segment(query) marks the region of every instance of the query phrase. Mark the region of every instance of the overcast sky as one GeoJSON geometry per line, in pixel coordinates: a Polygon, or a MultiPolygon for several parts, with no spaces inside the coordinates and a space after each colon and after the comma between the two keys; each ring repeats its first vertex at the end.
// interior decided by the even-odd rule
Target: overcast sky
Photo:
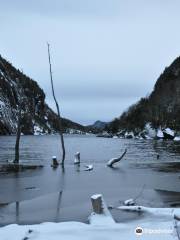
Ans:
{"type": "Polygon", "coordinates": [[[53,74],[57,97],[60,104],[62,115],[67,118],[84,124],[88,124],[98,120],[108,121],[120,115],[127,107],[152,91],[155,82],[160,74],[180,53],[180,32],[179,28],[180,18],[180,0],[174,0],[28,0],[0,0],[0,54],[9,60],[14,65],[39,83],[46,93],[47,102],[54,109],[54,104],[52,100],[50,85],[46,42],[48,41],[51,45],[53,74]]]}

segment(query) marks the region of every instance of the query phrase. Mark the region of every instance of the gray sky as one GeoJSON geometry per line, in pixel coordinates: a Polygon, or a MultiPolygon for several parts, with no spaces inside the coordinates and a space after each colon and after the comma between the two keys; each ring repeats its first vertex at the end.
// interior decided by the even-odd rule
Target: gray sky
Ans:
{"type": "Polygon", "coordinates": [[[28,0],[0,0],[0,54],[9,60],[15,66],[21,69],[28,75],[38,82],[45,91],[49,105],[54,108],[50,88],[48,63],[46,42],[51,43],[53,75],[61,110],[63,116],[84,124],[88,124],[98,120],[108,121],[120,115],[127,107],[152,91],[155,81],[162,72],[180,53],[180,33],[179,29],[180,17],[179,11],[180,5],[180,0],[28,0]]]}

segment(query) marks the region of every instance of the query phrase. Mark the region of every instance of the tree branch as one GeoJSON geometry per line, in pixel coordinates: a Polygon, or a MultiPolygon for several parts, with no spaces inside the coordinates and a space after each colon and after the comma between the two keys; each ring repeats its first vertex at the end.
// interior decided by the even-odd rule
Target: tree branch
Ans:
{"type": "Polygon", "coordinates": [[[127,153],[127,149],[125,149],[124,153],[118,158],[113,158],[108,161],[107,166],[112,167],[113,167],[113,165],[121,160],[122,160],[122,159],[125,155],[127,153]]]}

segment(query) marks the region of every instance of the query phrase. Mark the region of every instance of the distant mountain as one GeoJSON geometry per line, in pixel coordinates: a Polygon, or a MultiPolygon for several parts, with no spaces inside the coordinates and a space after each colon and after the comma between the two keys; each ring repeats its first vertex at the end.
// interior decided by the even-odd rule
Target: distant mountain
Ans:
{"type": "MultiPolygon", "coordinates": [[[[23,73],[19,70],[15,68],[7,61],[0,56],[0,135],[7,134],[16,134],[17,119],[18,107],[21,99],[23,98],[23,103],[24,101],[22,112],[22,133],[24,134],[55,133],[58,129],[58,118],[55,112],[46,104],[45,99],[45,94],[35,81],[30,78],[23,73]]],[[[86,129],[81,125],[64,118],[63,121],[63,128],[65,132],[73,129],[83,131],[86,129]]]]}
{"type": "Polygon", "coordinates": [[[88,126],[89,127],[96,130],[104,130],[107,124],[106,122],[103,122],[99,120],[97,121],[93,124],[88,126]]]}
{"type": "Polygon", "coordinates": [[[131,131],[137,133],[143,130],[146,124],[149,123],[154,129],[163,128],[161,129],[168,127],[177,131],[180,131],[180,57],[178,57],[169,67],[165,68],[164,72],[160,76],[157,81],[152,92],[149,97],[144,98],[140,99],[140,101],[133,105],[125,112],[118,118],[114,119],[109,126],[109,131],[113,132],[117,132],[122,130],[131,131]]]}

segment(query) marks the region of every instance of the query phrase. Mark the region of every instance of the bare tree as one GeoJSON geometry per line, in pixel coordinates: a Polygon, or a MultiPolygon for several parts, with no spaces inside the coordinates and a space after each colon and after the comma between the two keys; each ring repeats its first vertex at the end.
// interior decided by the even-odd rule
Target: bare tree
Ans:
{"type": "Polygon", "coordinates": [[[50,50],[50,45],[51,44],[47,43],[48,49],[48,54],[49,64],[50,76],[51,82],[52,92],[55,103],[57,109],[59,128],[59,132],[61,141],[62,153],[62,163],[61,161],[63,168],[64,166],[65,154],[65,150],[64,139],[63,135],[62,120],[59,107],[57,100],[55,95],[54,86],[52,75],[51,61],[50,50]]]}
{"type": "Polygon", "coordinates": [[[20,102],[18,112],[17,128],[16,136],[15,151],[15,156],[14,163],[19,163],[19,147],[20,143],[21,131],[21,125],[22,115],[21,117],[22,111],[22,105],[20,102]]]}
{"type": "Polygon", "coordinates": [[[24,96],[24,93],[21,87],[19,82],[17,82],[18,95],[19,99],[18,107],[17,120],[17,128],[16,135],[15,152],[15,156],[14,163],[19,164],[19,153],[20,139],[21,135],[22,119],[22,113],[23,103],[25,100],[23,96],[24,96]]]}

